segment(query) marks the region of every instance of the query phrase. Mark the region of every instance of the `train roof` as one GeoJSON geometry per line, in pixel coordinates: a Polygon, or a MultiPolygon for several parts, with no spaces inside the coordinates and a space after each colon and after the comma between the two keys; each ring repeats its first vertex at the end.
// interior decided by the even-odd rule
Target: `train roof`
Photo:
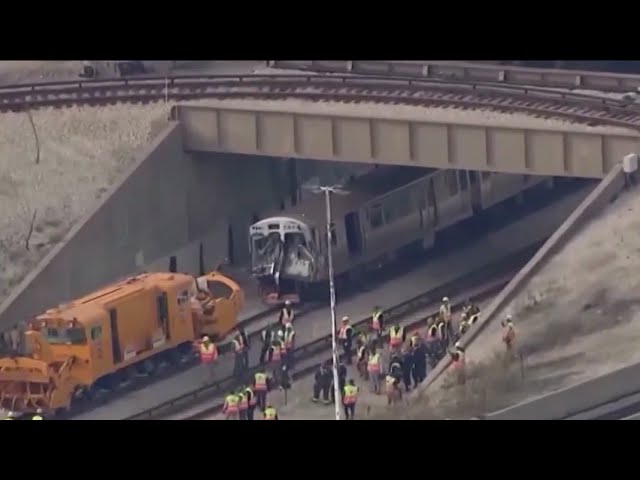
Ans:
{"type": "MultiPolygon", "coordinates": [[[[332,216],[338,218],[358,209],[364,204],[374,199],[408,184],[438,170],[421,167],[395,167],[380,166],[350,182],[343,187],[348,193],[344,195],[332,195],[332,216]]],[[[325,201],[323,195],[309,193],[305,193],[302,201],[295,206],[274,213],[265,218],[285,217],[307,222],[309,218],[317,220],[325,217],[325,201]]]]}
{"type": "Polygon", "coordinates": [[[36,318],[40,319],[65,317],[69,319],[75,318],[82,324],[84,319],[93,320],[89,313],[98,309],[102,310],[104,306],[139,291],[157,287],[168,289],[174,286],[193,281],[193,277],[180,273],[160,273],[155,272],[137,275],[111,284],[81,297],[48,310],[36,318]]]}

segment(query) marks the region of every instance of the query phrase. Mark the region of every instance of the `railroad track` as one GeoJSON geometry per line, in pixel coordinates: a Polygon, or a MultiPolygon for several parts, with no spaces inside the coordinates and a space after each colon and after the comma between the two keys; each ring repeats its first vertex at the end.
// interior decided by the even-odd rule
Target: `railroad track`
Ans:
{"type": "MultiPolygon", "coordinates": [[[[540,244],[528,247],[493,264],[469,273],[446,284],[386,309],[386,322],[398,322],[409,330],[418,328],[426,322],[426,318],[436,311],[425,313],[425,308],[431,307],[438,302],[444,294],[454,298],[454,307],[459,307],[464,299],[470,297],[478,298],[498,292],[517,272],[537,249],[540,244]],[[420,315],[416,318],[418,311],[420,315]]],[[[231,389],[239,387],[240,383],[237,378],[230,376],[221,380],[187,393],[125,419],[128,420],[162,419],[185,412],[179,419],[197,419],[217,413],[223,407],[219,398],[231,389]]],[[[316,370],[325,359],[323,355],[331,350],[331,335],[327,335],[297,348],[293,352],[293,362],[295,366],[292,375],[293,380],[306,376],[316,370]]],[[[354,328],[362,328],[370,320],[370,316],[354,323],[354,328]]],[[[257,371],[259,367],[252,367],[246,375],[250,377],[257,371]]]]}
{"type": "Polygon", "coordinates": [[[563,91],[514,85],[497,85],[465,81],[446,81],[438,79],[421,79],[401,77],[361,77],[350,75],[251,75],[220,75],[133,79],[110,81],[60,82],[0,88],[0,111],[17,111],[47,107],[61,108],[76,105],[104,105],[120,103],[148,103],[162,101],[181,101],[207,98],[220,99],[255,99],[278,100],[293,98],[317,102],[366,103],[398,104],[432,107],[452,107],[460,109],[479,109],[524,113],[534,117],[555,118],[592,125],[612,125],[636,129],[640,124],[640,106],[628,101],[563,91]]]}
{"type": "Polygon", "coordinates": [[[347,73],[367,76],[372,75],[379,76],[384,75],[464,81],[469,82],[497,83],[511,85],[522,85],[572,89],[596,90],[608,92],[638,92],[640,88],[640,75],[586,71],[523,67],[449,61],[399,61],[389,60],[385,61],[371,60],[359,61],[355,60],[319,61],[270,61],[269,65],[274,68],[302,70],[323,73],[347,73]]]}

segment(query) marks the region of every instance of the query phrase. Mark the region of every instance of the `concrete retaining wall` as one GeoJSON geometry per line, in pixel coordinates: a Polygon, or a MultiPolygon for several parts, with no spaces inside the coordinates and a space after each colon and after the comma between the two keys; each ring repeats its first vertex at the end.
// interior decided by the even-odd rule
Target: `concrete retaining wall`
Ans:
{"type": "Polygon", "coordinates": [[[229,238],[232,244],[236,262],[244,262],[248,257],[248,244],[246,234],[253,214],[276,208],[281,200],[279,195],[282,163],[270,158],[224,154],[191,155],[183,151],[181,127],[173,121],[159,135],[98,205],[71,229],[66,236],[41,262],[0,307],[0,331],[17,322],[26,320],[46,309],[83,294],[114,280],[142,270],[168,270],[170,256],[177,256],[178,271],[199,273],[201,243],[205,268],[212,268],[229,260],[229,238]]]}
{"type": "MultiPolygon", "coordinates": [[[[526,285],[528,281],[562,246],[566,244],[576,230],[617,196],[624,187],[624,177],[621,164],[614,167],[609,173],[595,188],[546,242],[534,256],[508,284],[483,313],[478,323],[470,330],[462,341],[463,346],[468,347],[484,328],[492,322],[496,316],[526,285]]],[[[425,383],[428,386],[437,380],[450,364],[450,359],[447,355],[439,364],[428,377],[425,383]]]]}
{"type": "Polygon", "coordinates": [[[545,420],[562,419],[599,405],[605,404],[637,392],[640,388],[640,364],[635,364],[585,382],[545,395],[526,401],[516,405],[485,416],[486,420],[545,420]]]}

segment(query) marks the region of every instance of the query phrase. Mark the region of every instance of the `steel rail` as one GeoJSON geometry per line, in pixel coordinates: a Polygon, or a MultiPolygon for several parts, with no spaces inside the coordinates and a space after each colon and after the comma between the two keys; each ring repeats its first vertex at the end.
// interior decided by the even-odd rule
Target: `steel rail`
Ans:
{"type": "MultiPolygon", "coordinates": [[[[388,322],[399,321],[440,299],[444,294],[451,297],[463,295],[470,289],[487,283],[487,277],[493,277],[510,273],[525,263],[540,245],[539,243],[533,246],[528,247],[499,261],[466,274],[418,296],[401,302],[386,310],[386,317],[388,322]]],[[[232,388],[238,387],[240,383],[236,377],[231,376],[179,396],[125,419],[130,420],[157,419],[191,408],[196,404],[216,397],[232,388]]],[[[326,335],[297,348],[293,352],[293,364],[298,364],[330,349],[331,335],[326,335]]],[[[370,315],[353,324],[355,328],[364,326],[371,320],[370,315]]],[[[248,375],[254,374],[260,367],[253,367],[248,370],[248,375]]]]}
{"type": "Polygon", "coordinates": [[[271,99],[298,98],[316,101],[371,102],[435,106],[453,105],[462,108],[480,108],[523,112],[539,116],[562,117],[580,122],[609,124],[634,128],[640,121],[640,107],[626,101],[575,93],[515,86],[460,83],[393,77],[361,78],[348,75],[330,77],[313,75],[212,75],[175,77],[166,80],[161,78],[111,81],[71,82],[54,82],[50,84],[0,88],[0,111],[15,111],[43,107],[61,107],[80,104],[93,105],[120,103],[143,103],[160,101],[164,99],[181,100],[204,98],[248,98],[271,99]]]}
{"type": "Polygon", "coordinates": [[[556,88],[596,90],[610,92],[637,92],[640,88],[640,75],[587,71],[480,64],[468,62],[442,61],[396,61],[392,60],[380,61],[346,61],[272,61],[268,64],[275,68],[300,70],[327,73],[333,72],[363,75],[394,75],[407,77],[497,83],[509,85],[526,85],[556,88]]]}

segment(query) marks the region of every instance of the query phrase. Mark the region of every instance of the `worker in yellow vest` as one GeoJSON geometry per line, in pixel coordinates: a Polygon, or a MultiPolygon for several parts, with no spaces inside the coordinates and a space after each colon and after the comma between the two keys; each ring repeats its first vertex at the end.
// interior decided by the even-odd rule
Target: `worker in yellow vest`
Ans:
{"type": "Polygon", "coordinates": [[[249,407],[248,398],[243,390],[239,390],[237,395],[239,400],[238,405],[239,420],[247,420],[247,412],[249,407]]]}
{"type": "Polygon", "coordinates": [[[406,335],[403,328],[400,325],[396,324],[390,328],[389,333],[389,344],[392,349],[397,349],[403,344],[406,339],[406,335]]]}
{"type": "Polygon", "coordinates": [[[373,310],[371,328],[374,333],[379,340],[384,330],[384,314],[381,308],[376,305],[373,310]]]}
{"type": "Polygon", "coordinates": [[[254,391],[256,395],[257,406],[260,410],[264,410],[266,407],[266,402],[268,390],[268,378],[267,374],[263,371],[259,371],[255,373],[254,380],[254,391]]]}
{"type": "Polygon", "coordinates": [[[370,353],[368,357],[367,368],[373,387],[373,391],[376,395],[380,393],[380,384],[381,362],[381,356],[377,351],[375,347],[372,347],[370,353]]]}
{"type": "Polygon", "coordinates": [[[343,387],[343,403],[345,414],[346,420],[354,419],[355,413],[355,409],[357,401],[358,389],[353,379],[348,380],[348,384],[343,387]]]}
{"type": "Polygon", "coordinates": [[[227,395],[223,408],[223,412],[226,416],[227,420],[239,420],[239,409],[240,397],[232,391],[227,395]]]}
{"type": "Polygon", "coordinates": [[[275,408],[274,408],[270,405],[268,405],[264,411],[263,414],[263,419],[266,420],[279,420],[277,412],[275,408]]]}

